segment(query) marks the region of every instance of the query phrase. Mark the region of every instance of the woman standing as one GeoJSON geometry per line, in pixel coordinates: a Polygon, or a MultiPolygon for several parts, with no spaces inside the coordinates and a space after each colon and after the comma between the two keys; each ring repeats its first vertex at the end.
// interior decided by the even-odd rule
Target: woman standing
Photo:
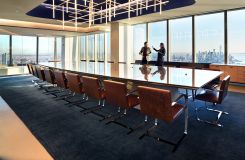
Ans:
{"type": "Polygon", "coordinates": [[[156,65],[157,66],[162,66],[164,62],[164,58],[166,50],[165,51],[164,43],[160,43],[160,49],[158,50],[153,47],[153,48],[158,54],[156,65]]]}

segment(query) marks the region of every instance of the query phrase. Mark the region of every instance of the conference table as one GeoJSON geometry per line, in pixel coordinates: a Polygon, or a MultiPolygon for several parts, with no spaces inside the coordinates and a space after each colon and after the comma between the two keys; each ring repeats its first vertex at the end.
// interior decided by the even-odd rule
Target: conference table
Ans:
{"type": "Polygon", "coordinates": [[[94,62],[81,61],[77,62],[70,63],[62,62],[51,62],[39,63],[39,65],[53,69],[57,69],[81,74],[82,75],[86,75],[98,77],[102,79],[109,79],[130,82],[134,84],[152,86],[152,85],[165,87],[175,89],[185,89],[187,94],[188,94],[187,90],[196,90],[200,88],[221,76],[223,72],[199,69],[181,68],[165,66],[154,66],[134,64],[116,63],[98,62],[94,62]]]}

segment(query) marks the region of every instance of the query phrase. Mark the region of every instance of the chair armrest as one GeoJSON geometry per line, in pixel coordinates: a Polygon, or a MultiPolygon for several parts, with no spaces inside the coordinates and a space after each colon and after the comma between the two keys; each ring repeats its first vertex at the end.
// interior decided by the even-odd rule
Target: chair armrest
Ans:
{"type": "Polygon", "coordinates": [[[174,102],[172,102],[172,106],[176,104],[180,99],[184,98],[185,100],[184,107],[186,107],[188,102],[188,97],[184,94],[182,94],[176,98],[174,102]]]}

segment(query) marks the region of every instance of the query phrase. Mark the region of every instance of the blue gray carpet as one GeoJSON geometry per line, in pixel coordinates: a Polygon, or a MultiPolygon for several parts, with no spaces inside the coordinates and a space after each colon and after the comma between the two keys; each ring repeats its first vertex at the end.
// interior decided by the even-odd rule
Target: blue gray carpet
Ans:
{"type": "MultiPolygon", "coordinates": [[[[30,76],[18,76],[16,77],[0,78],[0,94],[35,136],[53,157],[58,160],[74,160],[78,159],[83,160],[129,160],[133,159],[142,160],[200,160],[245,160],[245,95],[243,94],[229,92],[229,93],[222,105],[218,105],[217,108],[229,112],[229,115],[225,115],[220,119],[224,125],[223,129],[202,123],[196,121],[192,101],[189,105],[190,111],[188,135],[183,141],[175,153],[172,153],[173,146],[157,141],[149,137],[139,140],[138,138],[149,125],[129,135],[125,135],[129,130],[114,124],[105,125],[105,122],[99,122],[100,117],[91,114],[83,115],[78,107],[66,105],[66,102],[60,100],[58,101],[51,95],[47,95],[43,94],[43,90],[34,87],[31,81],[34,78],[30,76]]],[[[176,140],[182,136],[184,123],[182,114],[175,122],[168,124],[161,122],[160,127],[155,133],[166,139],[176,140]]],[[[132,126],[143,121],[145,117],[137,110],[131,110],[128,116],[120,120],[132,126]]],[[[216,115],[201,109],[201,117],[208,119],[214,119],[216,115]]],[[[116,108],[107,104],[104,111],[100,111],[104,114],[110,112],[116,112],[116,108]]],[[[87,107],[97,105],[96,101],[93,100],[83,105],[87,107]]],[[[198,101],[197,105],[204,105],[198,101]]]]}

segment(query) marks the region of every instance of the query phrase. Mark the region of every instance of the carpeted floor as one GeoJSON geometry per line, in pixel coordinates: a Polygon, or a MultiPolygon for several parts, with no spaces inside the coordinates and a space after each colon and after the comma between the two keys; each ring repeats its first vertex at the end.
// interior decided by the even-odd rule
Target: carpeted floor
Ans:
{"type": "MultiPolygon", "coordinates": [[[[145,128],[139,129],[137,132],[127,135],[128,130],[117,125],[113,124],[105,125],[105,122],[99,122],[100,117],[91,114],[83,115],[78,107],[66,105],[66,102],[54,99],[52,95],[46,95],[42,93],[43,91],[34,86],[30,81],[34,78],[30,76],[16,76],[18,77],[0,78],[0,94],[26,125],[35,136],[55,159],[60,160],[74,160],[78,159],[83,160],[114,160],[118,159],[123,160],[128,160],[132,159],[137,160],[214,160],[245,160],[245,94],[234,93],[230,92],[221,106],[220,104],[217,108],[225,110],[231,114],[225,115],[220,119],[224,125],[223,129],[202,123],[196,121],[193,110],[193,102],[189,103],[189,127],[188,134],[175,153],[171,152],[173,147],[167,144],[155,141],[154,139],[147,137],[141,140],[137,138],[144,132],[145,128]]],[[[184,124],[184,117],[182,114],[176,121],[171,124],[160,123],[160,128],[155,132],[162,137],[172,140],[176,140],[182,136],[184,124]]],[[[137,110],[132,110],[129,115],[121,120],[131,126],[144,120],[144,116],[137,110]]],[[[201,110],[201,116],[207,119],[211,119],[215,118],[215,114],[201,110]]],[[[106,104],[104,112],[116,111],[115,107],[106,104]]],[[[98,104],[94,101],[83,105],[88,106],[98,104]]],[[[203,103],[198,102],[197,105],[203,105],[203,103]]]]}

